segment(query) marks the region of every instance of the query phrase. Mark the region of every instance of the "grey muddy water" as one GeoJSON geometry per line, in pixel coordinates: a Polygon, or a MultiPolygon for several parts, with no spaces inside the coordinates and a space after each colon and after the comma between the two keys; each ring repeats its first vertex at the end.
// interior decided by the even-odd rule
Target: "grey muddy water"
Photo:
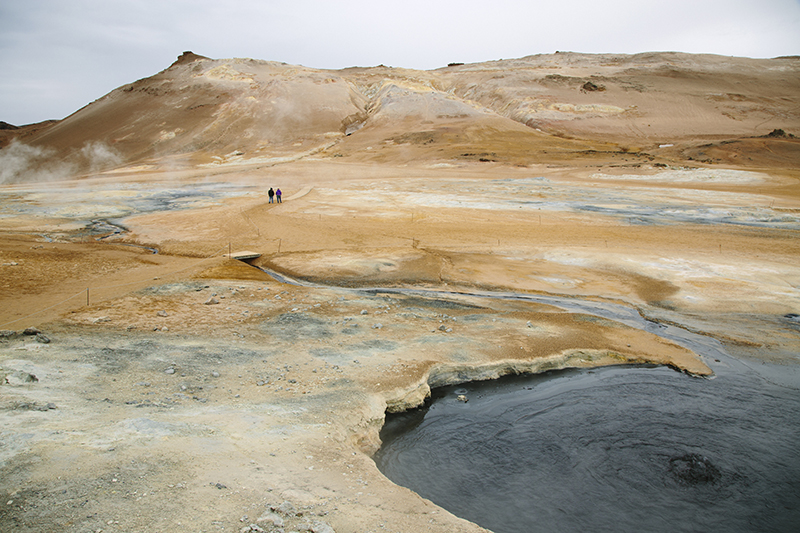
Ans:
{"type": "Polygon", "coordinates": [[[751,366],[717,353],[712,361],[716,379],[694,378],[663,367],[612,367],[586,371],[572,370],[450,386],[434,390],[431,402],[422,408],[388,417],[381,435],[384,444],[374,458],[384,475],[456,514],[499,533],[543,531],[795,531],[800,521],[800,374],[796,367],[751,366]]]}

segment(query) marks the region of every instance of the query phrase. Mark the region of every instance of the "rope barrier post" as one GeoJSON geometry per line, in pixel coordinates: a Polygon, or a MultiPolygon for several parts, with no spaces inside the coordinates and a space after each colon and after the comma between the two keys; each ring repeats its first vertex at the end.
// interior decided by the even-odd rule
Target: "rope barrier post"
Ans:
{"type": "MultiPolygon", "coordinates": [[[[55,308],[71,300],[79,297],[84,291],[80,291],[60,302],[34,312],[26,316],[1,324],[0,323],[0,328],[28,319],[36,315],[55,308]]],[[[210,259],[218,256],[219,252],[224,251],[224,246],[212,254],[200,260],[194,264],[184,268],[169,272],[165,275],[173,275],[194,267],[198,264],[210,259]]],[[[116,285],[101,287],[96,287],[96,289],[107,289],[117,287],[121,287],[141,283],[137,281],[138,282],[124,283],[116,285]]],[[[90,305],[90,288],[85,289],[87,306],[90,305]]]]}

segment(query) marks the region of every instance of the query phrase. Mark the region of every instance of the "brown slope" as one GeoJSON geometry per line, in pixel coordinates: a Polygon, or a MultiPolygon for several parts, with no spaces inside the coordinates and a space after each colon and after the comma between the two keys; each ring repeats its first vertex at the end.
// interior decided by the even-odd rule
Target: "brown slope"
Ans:
{"type": "Polygon", "coordinates": [[[596,141],[580,141],[548,135],[474,104],[470,104],[425,85],[393,80],[385,81],[370,101],[362,128],[325,151],[325,155],[344,158],[349,161],[361,161],[377,163],[406,164],[414,162],[427,162],[431,164],[450,164],[462,162],[496,163],[521,166],[545,162],[563,162],[577,159],[594,159],[598,152],[619,152],[620,148],[615,144],[596,141]]]}
{"type": "Polygon", "coordinates": [[[622,142],[670,142],[702,137],[716,138],[761,135],[779,127],[793,132],[800,130],[800,57],[756,59],[674,53],[653,53],[626,55],[557,53],[512,60],[450,67],[437,71],[445,89],[522,123],[548,131],[582,137],[612,139],[622,142]]]}
{"type": "Polygon", "coordinates": [[[305,149],[324,144],[330,135],[339,135],[350,116],[360,113],[358,97],[345,82],[322,72],[273,62],[246,60],[214,60],[185,55],[159,74],[119,88],[68,117],[44,133],[30,139],[30,143],[55,149],[58,157],[64,158],[87,144],[100,142],[109,146],[125,164],[177,155],[191,162],[206,162],[213,156],[222,157],[235,151],[252,156],[305,149]]]}
{"type": "Polygon", "coordinates": [[[28,125],[18,126],[12,125],[4,122],[0,122],[0,148],[6,147],[15,139],[20,142],[25,142],[27,138],[44,130],[57,123],[57,120],[48,120],[42,122],[28,125]]]}
{"type": "MultiPolygon", "coordinates": [[[[598,55],[563,53],[421,71],[380,67],[325,71],[273,62],[245,59],[213,60],[187,52],[168,68],[152,77],[121,87],[50,127],[28,136],[24,142],[52,149],[53,157],[71,161],[70,171],[79,172],[144,162],[180,164],[277,161],[315,154],[371,161],[470,160],[519,165],[543,162],[563,162],[575,157],[613,157],[626,164],[663,160],[669,162],[686,157],[698,160],[692,151],[698,144],[762,135],[778,127],[790,132],[800,131],[800,58],[753,59],[669,53],[626,55],[598,55]],[[658,152],[659,143],[681,144],[680,150],[658,152]],[[96,164],[88,159],[99,145],[104,158],[96,164]]],[[[794,150],[788,150],[780,165],[792,167],[794,150]]],[[[715,156],[721,162],[735,157],[715,156]]]]}

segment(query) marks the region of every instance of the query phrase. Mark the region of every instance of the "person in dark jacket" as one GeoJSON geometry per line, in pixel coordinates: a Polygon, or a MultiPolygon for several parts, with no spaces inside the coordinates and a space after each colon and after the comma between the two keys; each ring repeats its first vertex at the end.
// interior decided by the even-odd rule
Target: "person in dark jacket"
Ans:
{"type": "Polygon", "coordinates": [[[270,188],[268,192],[269,199],[269,203],[274,203],[274,193],[275,195],[273,188],[270,188]]]}

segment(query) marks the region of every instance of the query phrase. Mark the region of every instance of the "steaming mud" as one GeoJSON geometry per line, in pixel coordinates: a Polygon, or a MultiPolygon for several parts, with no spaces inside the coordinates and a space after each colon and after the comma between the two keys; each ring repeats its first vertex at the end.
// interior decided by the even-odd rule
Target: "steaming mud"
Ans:
{"type": "Polygon", "coordinates": [[[50,185],[45,192],[39,186],[35,189],[17,187],[1,193],[5,200],[12,196],[21,197],[22,201],[13,202],[7,201],[0,202],[0,216],[17,216],[34,215],[38,217],[55,217],[77,220],[96,218],[118,219],[134,214],[181,209],[193,209],[219,204],[223,199],[247,195],[248,186],[219,183],[195,184],[190,187],[181,187],[167,184],[159,185],[141,185],[125,184],[90,185],[88,189],[77,185],[50,185]]]}
{"type": "Polygon", "coordinates": [[[506,378],[490,383],[472,383],[435,389],[432,402],[424,408],[390,417],[382,432],[383,447],[375,457],[378,467],[393,481],[410,488],[452,512],[499,533],[538,531],[659,531],[667,524],[674,530],[792,531],[800,519],[800,456],[796,444],[800,438],[800,374],[795,367],[749,368],[733,359],[715,354],[716,380],[691,378],[664,368],[608,368],[589,371],[560,371],[537,376],[506,378]],[[783,376],[780,382],[772,380],[777,372],[783,376]]]}

